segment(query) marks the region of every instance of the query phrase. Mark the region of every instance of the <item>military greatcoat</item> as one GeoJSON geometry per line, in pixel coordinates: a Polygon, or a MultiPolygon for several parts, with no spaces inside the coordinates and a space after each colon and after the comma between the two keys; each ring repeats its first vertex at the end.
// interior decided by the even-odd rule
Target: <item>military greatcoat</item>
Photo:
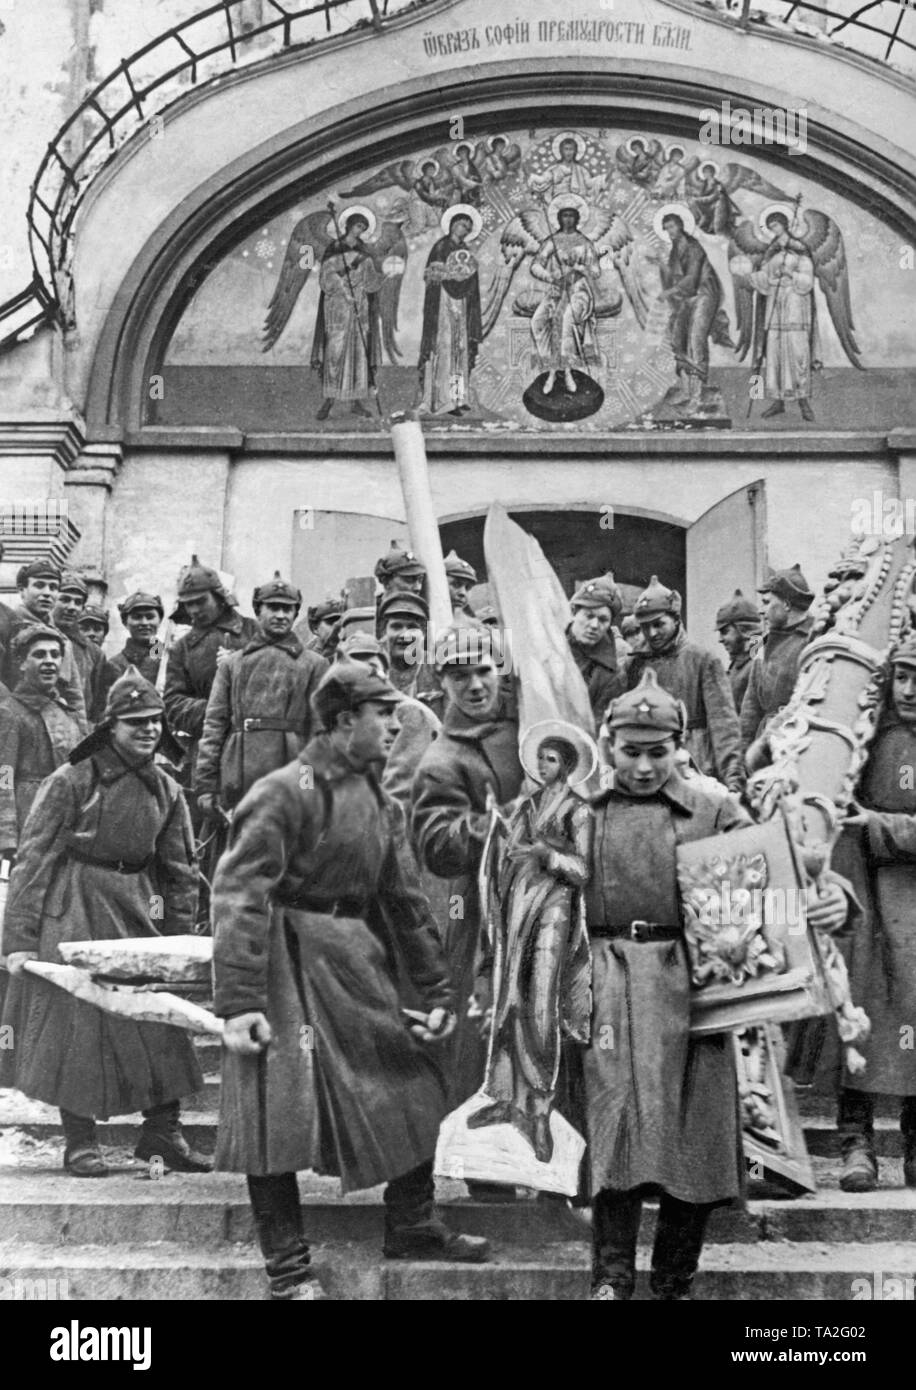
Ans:
{"type": "MultiPolygon", "coordinates": [[[[35,949],[40,960],[60,962],[59,943],[192,932],[197,900],[197,874],[187,808],[177,783],[151,761],[132,768],[108,745],[82,762],[62,765],[41,787],[21,836],[17,861],[11,877],[2,936],[4,954],[35,949]]],[[[140,1023],[106,1014],[47,982],[23,973],[10,979],[2,1022],[13,1025],[14,1049],[0,1052],[0,1084],[14,1086],[29,1096],[80,1115],[104,1118],[161,1105],[199,1091],[203,1080],[193,1047],[184,1031],[166,1024],[140,1023]]]]}
{"type": "Polygon", "coordinates": [[[41,783],[64,762],[81,737],[79,727],[62,698],[31,690],[20,683],[16,690],[0,701],[0,768],[6,768],[9,774],[0,779],[0,848],[15,847],[41,783]]]}
{"type": "Polygon", "coordinates": [[[657,795],[637,799],[613,788],[594,797],[595,827],[593,870],[585,891],[586,915],[593,960],[592,1041],[583,1058],[591,1191],[607,1188],[629,1190],[648,1183],[687,1203],[707,1204],[734,1198],[741,1188],[741,1136],[732,1038],[727,1034],[698,1038],[689,1036],[690,984],[684,939],[642,942],[601,934],[640,921],[679,929],[683,921],[677,885],[675,846],[751,823],[733,797],[695,789],[674,773],[657,795]]]}
{"type": "Polygon", "coordinates": [[[311,735],[313,720],[309,702],[329,663],[314,651],[304,651],[298,639],[290,633],[279,641],[270,641],[260,632],[242,649],[227,657],[217,670],[208,701],[195,769],[195,789],[198,794],[219,794],[222,805],[232,808],[259,778],[285,765],[296,756],[311,735]]]}
{"type": "Polygon", "coordinates": [[[370,775],[357,771],[326,734],[310,740],[296,761],[260,780],[238,805],[233,822],[233,843],[218,865],[213,891],[215,1011],[226,1018],[252,1010],[265,1013],[274,1036],[268,1050],[257,1056],[224,1053],[216,1168],[262,1175],[310,1169],[340,1176],[344,1190],[368,1187],[408,1172],[433,1156],[440,1123],[447,1110],[447,1085],[435,1051],[411,1037],[394,982],[399,967],[406,971],[426,1011],[454,1006],[444,958],[408,843],[403,812],[370,775]]]}

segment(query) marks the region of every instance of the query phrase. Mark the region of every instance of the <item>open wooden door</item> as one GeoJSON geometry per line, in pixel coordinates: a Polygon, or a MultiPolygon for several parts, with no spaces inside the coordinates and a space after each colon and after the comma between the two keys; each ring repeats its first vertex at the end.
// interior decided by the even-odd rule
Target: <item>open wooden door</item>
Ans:
{"type": "Polygon", "coordinates": [[[292,581],[301,589],[305,607],[321,602],[329,593],[337,594],[348,579],[358,576],[372,576],[377,560],[388,551],[393,539],[407,542],[407,528],[405,520],[353,511],[322,511],[297,508],[293,516],[292,581]]]}
{"type": "Polygon", "coordinates": [[[724,498],[699,517],[687,531],[686,542],[687,602],[686,623],[688,634],[695,643],[716,651],[715,611],[739,588],[753,601],[764,576],[766,564],[766,533],[765,486],[762,480],[742,487],[724,498]]]}

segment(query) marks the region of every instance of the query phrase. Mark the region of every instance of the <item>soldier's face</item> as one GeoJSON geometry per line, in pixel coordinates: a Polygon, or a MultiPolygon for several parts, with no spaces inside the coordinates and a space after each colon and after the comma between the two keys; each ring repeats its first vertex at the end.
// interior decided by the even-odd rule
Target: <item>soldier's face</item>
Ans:
{"type": "Polygon", "coordinates": [[[77,619],[85,606],[86,600],[82,594],[70,590],[58,593],[54,609],[54,619],[65,626],[73,624],[77,619]]]}
{"type": "Polygon", "coordinates": [[[605,606],[598,607],[577,607],[573,614],[571,632],[576,641],[585,646],[594,646],[609,631],[612,620],[611,608],[605,606]]]}
{"type": "Polygon", "coordinates": [[[387,593],[402,593],[422,594],[424,574],[400,573],[394,575],[385,587],[387,593]]]}
{"type": "Polygon", "coordinates": [[[45,623],[50,618],[59,594],[59,581],[51,578],[31,578],[20,592],[22,605],[45,623]]]}
{"type": "Polygon", "coordinates": [[[100,648],[102,647],[106,634],[105,626],[101,623],[95,622],[89,620],[85,620],[79,624],[79,630],[88,641],[100,648]]]}
{"type": "Polygon", "coordinates": [[[893,701],[896,712],[901,721],[908,724],[916,724],[916,669],[906,666],[894,666],[893,671],[893,701]]]}
{"type": "Polygon", "coordinates": [[[259,605],[258,622],[264,635],[273,640],[281,638],[290,632],[296,615],[296,608],[294,604],[277,600],[269,600],[259,605]]]}
{"type": "Polygon", "coordinates": [[[448,699],[465,715],[474,718],[483,718],[493,712],[498,701],[499,680],[498,673],[492,661],[487,661],[475,666],[452,667],[443,673],[442,681],[448,699]]]}
{"type": "Polygon", "coordinates": [[[138,606],[125,615],[124,621],[131,638],[139,642],[151,643],[155,637],[160,621],[160,615],[157,608],[138,606]]]}
{"type": "Polygon", "coordinates": [[[664,784],[674,770],[677,749],[674,738],[662,738],[650,743],[642,743],[612,734],[610,748],[610,756],[616,772],[616,781],[621,788],[632,796],[643,797],[654,795],[664,784]]]}
{"type": "Polygon", "coordinates": [[[719,640],[730,657],[740,654],[745,650],[745,637],[735,625],[731,624],[719,630],[719,640]]]}
{"type": "Polygon", "coordinates": [[[415,618],[408,616],[394,617],[387,619],[384,630],[384,638],[392,655],[404,659],[409,652],[421,654],[423,642],[423,631],[415,618]]]}
{"type": "Polygon", "coordinates": [[[465,578],[453,576],[448,578],[448,584],[451,600],[453,605],[461,607],[465,605],[470,590],[473,586],[471,581],[465,578]]]}
{"type": "Polygon", "coordinates": [[[336,617],[331,619],[321,620],[316,624],[314,630],[319,640],[323,643],[328,640],[334,630],[337,621],[336,617]]]}
{"type": "Polygon", "coordinates": [[[762,598],[762,607],[768,630],[780,630],[786,627],[789,619],[790,609],[786,603],[773,593],[763,593],[762,598]]]}
{"type": "Polygon", "coordinates": [[[45,691],[51,691],[55,686],[60,671],[61,661],[61,645],[50,640],[34,642],[20,664],[20,671],[26,682],[34,688],[45,691]]]}
{"type": "Polygon", "coordinates": [[[654,617],[650,620],[639,623],[650,651],[656,652],[665,648],[675,634],[678,626],[678,620],[670,614],[662,614],[654,617]]]}
{"type": "Polygon", "coordinates": [[[364,767],[376,763],[383,763],[387,758],[400,727],[395,706],[367,700],[355,711],[341,717],[341,725],[347,735],[347,754],[357,767],[364,767]]]}
{"type": "Polygon", "coordinates": [[[113,746],[127,761],[141,761],[151,757],[159,743],[162,731],[162,719],[160,714],[139,715],[117,718],[112,725],[111,738],[113,746]]]}
{"type": "Polygon", "coordinates": [[[220,601],[212,591],[187,598],[183,600],[183,606],[193,627],[198,629],[210,626],[219,615],[221,608],[220,601]]]}

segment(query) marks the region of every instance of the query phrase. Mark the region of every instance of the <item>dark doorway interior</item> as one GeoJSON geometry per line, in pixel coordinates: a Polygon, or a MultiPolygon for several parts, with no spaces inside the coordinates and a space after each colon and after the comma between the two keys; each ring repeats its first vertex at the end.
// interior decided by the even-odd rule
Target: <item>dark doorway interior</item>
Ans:
{"type": "MultiPolygon", "coordinates": [[[[511,511],[511,518],[538,541],[557,574],[566,593],[570,596],[579,582],[611,570],[624,593],[627,610],[654,572],[663,583],[678,590],[686,598],[686,530],[676,525],[631,514],[614,513],[612,527],[602,526],[602,514],[597,509],[588,511],[511,511]]],[[[483,534],[485,517],[481,515],[442,524],[440,532],[444,553],[454,549],[474,566],[481,580],[485,577],[483,534]]]]}

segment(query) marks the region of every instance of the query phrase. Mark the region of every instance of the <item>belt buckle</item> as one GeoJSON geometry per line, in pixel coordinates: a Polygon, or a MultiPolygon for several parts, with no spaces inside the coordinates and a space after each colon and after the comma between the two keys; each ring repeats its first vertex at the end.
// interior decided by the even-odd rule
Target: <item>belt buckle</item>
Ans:
{"type": "Polygon", "coordinates": [[[255,722],[254,718],[246,717],[243,721],[242,730],[245,732],[253,731],[253,726],[255,722]]]}
{"type": "Polygon", "coordinates": [[[651,924],[648,921],[641,919],[631,921],[629,934],[631,940],[638,942],[644,942],[645,938],[642,933],[645,928],[647,932],[651,924]]]}

